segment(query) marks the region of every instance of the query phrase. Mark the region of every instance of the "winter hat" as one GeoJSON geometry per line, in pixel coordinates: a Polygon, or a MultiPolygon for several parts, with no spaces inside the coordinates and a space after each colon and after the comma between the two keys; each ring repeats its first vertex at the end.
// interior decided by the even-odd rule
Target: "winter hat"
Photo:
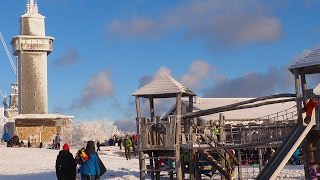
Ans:
{"type": "Polygon", "coordinates": [[[95,146],[94,141],[88,141],[86,147],[85,152],[88,154],[93,154],[91,153],[95,152],[95,146]]]}
{"type": "Polygon", "coordinates": [[[69,151],[70,148],[68,144],[66,142],[63,146],[63,150],[68,151],[69,151]]]}

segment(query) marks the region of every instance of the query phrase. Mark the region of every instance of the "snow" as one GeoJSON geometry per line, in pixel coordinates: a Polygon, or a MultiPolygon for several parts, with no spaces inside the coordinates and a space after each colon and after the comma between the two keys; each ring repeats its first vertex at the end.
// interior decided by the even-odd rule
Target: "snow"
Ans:
{"type": "MultiPolygon", "coordinates": [[[[34,148],[28,148],[24,147],[16,148],[8,148],[4,145],[0,145],[0,152],[1,156],[0,161],[0,179],[13,180],[40,180],[44,179],[49,180],[56,180],[55,169],[55,162],[59,151],[57,150],[34,148]]],[[[103,146],[100,153],[99,151],[99,156],[104,163],[108,171],[101,177],[101,180],[107,179],[110,180],[139,180],[139,163],[138,159],[133,157],[130,161],[124,158],[124,151],[120,151],[119,147],[113,146],[103,146]]],[[[293,166],[295,165],[287,165],[280,174],[280,176],[276,179],[304,179],[303,165],[293,166]]],[[[246,179],[254,179],[250,176],[257,176],[258,172],[258,167],[247,166],[249,167],[242,167],[243,177],[246,179]]],[[[75,155],[75,154],[79,148],[71,147],[71,153],[75,155]]],[[[212,179],[221,179],[216,174],[212,179]]],[[[162,176],[161,179],[168,179],[168,176],[162,176]]],[[[146,179],[151,179],[148,175],[146,179]]],[[[204,175],[202,179],[206,179],[204,175]]]]}
{"type": "MultiPolygon", "coordinates": [[[[0,145],[0,152],[1,156],[0,165],[0,179],[13,180],[40,180],[44,179],[49,180],[56,180],[55,168],[55,164],[56,158],[59,152],[58,150],[45,149],[35,148],[28,148],[24,147],[18,148],[8,148],[4,145],[0,145]]],[[[101,147],[102,152],[99,152],[99,156],[104,163],[108,171],[101,177],[101,180],[105,179],[112,180],[139,180],[139,162],[137,158],[133,158],[130,160],[126,160],[123,156],[124,152],[119,150],[119,147],[111,147],[107,146],[105,147],[101,147]]],[[[75,155],[78,149],[79,148],[71,148],[71,153],[75,155]]]]}

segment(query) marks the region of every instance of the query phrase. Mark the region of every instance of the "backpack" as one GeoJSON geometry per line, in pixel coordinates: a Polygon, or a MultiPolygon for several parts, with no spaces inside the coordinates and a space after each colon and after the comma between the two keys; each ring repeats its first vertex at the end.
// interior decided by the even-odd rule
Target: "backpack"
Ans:
{"type": "Polygon", "coordinates": [[[76,155],[76,159],[77,163],[81,165],[82,164],[89,159],[89,156],[86,154],[84,149],[81,149],[80,151],[79,149],[76,155]]]}
{"type": "Polygon", "coordinates": [[[100,176],[101,176],[106,172],[106,168],[99,156],[98,157],[100,172],[100,176]]]}

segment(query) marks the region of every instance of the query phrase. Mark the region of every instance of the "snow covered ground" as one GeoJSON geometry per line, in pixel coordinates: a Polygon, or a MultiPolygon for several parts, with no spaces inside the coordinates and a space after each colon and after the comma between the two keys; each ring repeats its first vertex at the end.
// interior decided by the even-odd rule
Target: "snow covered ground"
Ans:
{"type": "MultiPolygon", "coordinates": [[[[40,180],[44,179],[48,180],[52,180],[56,179],[55,170],[55,161],[59,151],[57,150],[33,148],[8,148],[4,145],[0,145],[0,180],[4,179],[7,180],[40,180]]],[[[123,156],[123,151],[119,151],[119,147],[111,147],[107,146],[100,149],[102,150],[99,154],[107,169],[107,171],[100,179],[117,180],[139,180],[139,165],[137,157],[130,160],[126,160],[123,156]]],[[[286,166],[277,179],[304,179],[303,166],[286,166]]],[[[248,177],[254,175],[256,176],[258,172],[258,168],[248,167],[242,170],[245,180],[246,172],[248,177]]],[[[76,153],[78,149],[71,147],[72,154],[76,153]]],[[[221,179],[217,176],[214,176],[213,179],[221,179]]],[[[163,177],[160,179],[168,179],[167,177],[163,177]]]]}
{"type": "MultiPolygon", "coordinates": [[[[22,148],[8,148],[4,145],[0,145],[0,179],[11,180],[41,180],[45,179],[48,180],[52,180],[56,179],[55,168],[55,162],[59,151],[57,150],[20,147],[22,148]]],[[[107,172],[100,179],[121,180],[135,180],[139,179],[139,164],[138,159],[134,158],[128,161],[123,156],[119,156],[124,152],[120,152],[119,147],[102,147],[99,155],[101,159],[104,163],[107,169],[107,172]]],[[[71,146],[71,153],[74,154],[76,153],[78,149],[72,148],[71,146]]]]}

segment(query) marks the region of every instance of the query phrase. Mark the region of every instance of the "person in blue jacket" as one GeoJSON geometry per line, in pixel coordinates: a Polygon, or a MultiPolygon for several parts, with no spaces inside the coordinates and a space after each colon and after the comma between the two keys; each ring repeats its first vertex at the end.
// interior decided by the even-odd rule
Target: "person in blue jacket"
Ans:
{"type": "Polygon", "coordinates": [[[299,165],[300,163],[299,157],[300,153],[300,148],[298,147],[293,154],[293,164],[295,165],[299,165]]]}
{"type": "Polygon", "coordinates": [[[10,140],[10,136],[8,132],[4,132],[2,139],[6,142],[8,142],[10,140]]]}
{"type": "Polygon", "coordinates": [[[81,180],[95,180],[100,178],[100,174],[99,159],[97,152],[95,150],[95,145],[93,141],[88,141],[86,147],[85,152],[89,157],[89,159],[82,163],[80,167],[81,180]]]}

